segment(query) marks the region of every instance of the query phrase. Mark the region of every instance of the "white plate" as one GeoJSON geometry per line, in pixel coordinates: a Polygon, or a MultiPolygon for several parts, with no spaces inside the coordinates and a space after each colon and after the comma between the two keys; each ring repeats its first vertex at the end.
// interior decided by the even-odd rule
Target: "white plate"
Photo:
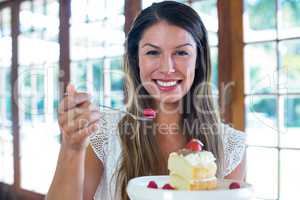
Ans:
{"type": "Polygon", "coordinates": [[[130,180],[127,187],[127,192],[131,200],[251,200],[253,196],[252,186],[246,183],[239,182],[242,188],[239,189],[229,190],[229,185],[233,182],[238,182],[231,180],[218,180],[218,187],[216,190],[204,191],[197,191],[175,190],[171,190],[153,189],[147,188],[149,181],[154,180],[158,185],[158,187],[162,187],[164,184],[169,183],[169,176],[146,176],[144,177],[138,177],[130,180]]]}

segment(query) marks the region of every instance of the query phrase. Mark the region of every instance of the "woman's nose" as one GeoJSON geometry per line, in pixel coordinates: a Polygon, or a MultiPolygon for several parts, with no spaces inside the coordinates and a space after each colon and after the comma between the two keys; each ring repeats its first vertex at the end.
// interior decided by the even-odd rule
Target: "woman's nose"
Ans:
{"type": "Polygon", "coordinates": [[[167,56],[163,56],[160,63],[160,71],[163,73],[170,73],[175,72],[174,63],[171,55],[170,57],[169,55],[167,56]]]}

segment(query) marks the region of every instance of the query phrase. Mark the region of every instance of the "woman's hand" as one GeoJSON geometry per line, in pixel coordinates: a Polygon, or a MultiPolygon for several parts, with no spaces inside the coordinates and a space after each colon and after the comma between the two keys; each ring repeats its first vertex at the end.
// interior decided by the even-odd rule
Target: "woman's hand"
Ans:
{"type": "Polygon", "coordinates": [[[81,93],[76,91],[73,85],[69,84],[67,87],[67,95],[62,101],[59,108],[59,118],[58,120],[60,128],[62,132],[62,147],[72,150],[80,151],[85,150],[88,144],[88,136],[97,130],[100,118],[100,113],[97,107],[90,102],[90,96],[86,93],[81,93]]]}

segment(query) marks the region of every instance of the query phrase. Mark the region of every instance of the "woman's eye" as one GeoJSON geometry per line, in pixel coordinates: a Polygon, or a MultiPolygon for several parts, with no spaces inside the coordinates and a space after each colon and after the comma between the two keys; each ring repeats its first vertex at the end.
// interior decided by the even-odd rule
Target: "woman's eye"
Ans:
{"type": "Polygon", "coordinates": [[[185,56],[189,54],[185,51],[176,51],[176,55],[183,56],[185,56]]]}
{"type": "Polygon", "coordinates": [[[146,51],[146,55],[158,55],[160,53],[158,51],[152,50],[147,52],[146,51]]]}

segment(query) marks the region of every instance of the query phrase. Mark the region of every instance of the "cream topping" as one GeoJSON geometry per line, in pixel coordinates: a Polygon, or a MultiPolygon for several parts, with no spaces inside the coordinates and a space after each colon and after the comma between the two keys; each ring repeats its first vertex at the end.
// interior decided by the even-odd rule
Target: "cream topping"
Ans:
{"type": "Polygon", "coordinates": [[[196,166],[207,166],[215,162],[215,160],[216,160],[214,156],[211,152],[207,151],[200,151],[202,152],[191,153],[184,156],[183,156],[185,160],[187,160],[191,165],[196,166]]]}

